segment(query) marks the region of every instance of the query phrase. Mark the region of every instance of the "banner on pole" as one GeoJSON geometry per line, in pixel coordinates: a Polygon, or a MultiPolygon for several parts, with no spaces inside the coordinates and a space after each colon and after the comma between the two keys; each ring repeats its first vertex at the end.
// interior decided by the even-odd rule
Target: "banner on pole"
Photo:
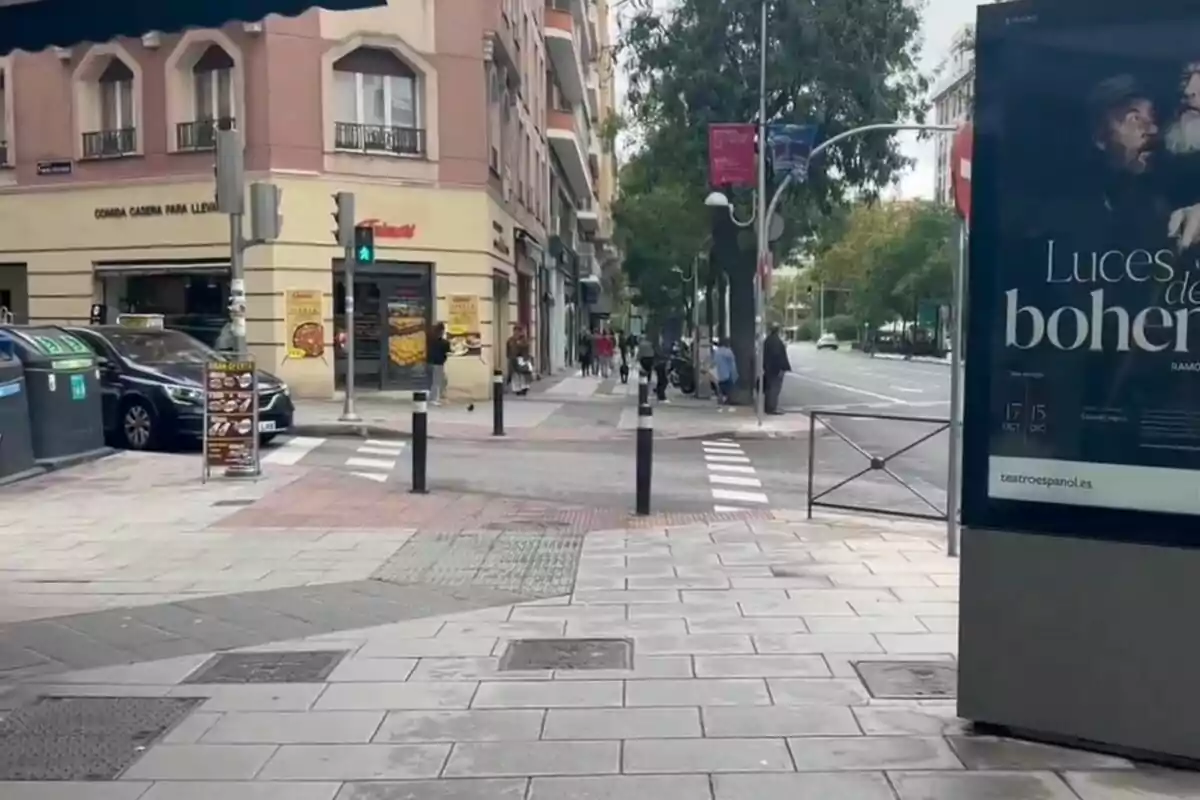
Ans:
{"type": "Polygon", "coordinates": [[[756,126],[752,124],[738,123],[722,123],[709,125],[709,182],[712,187],[753,187],[757,184],[755,145],[756,126]]]}
{"type": "Polygon", "coordinates": [[[772,170],[776,178],[791,174],[795,180],[802,181],[806,179],[809,160],[817,134],[817,125],[785,124],[773,124],[768,126],[768,141],[772,170]]]}

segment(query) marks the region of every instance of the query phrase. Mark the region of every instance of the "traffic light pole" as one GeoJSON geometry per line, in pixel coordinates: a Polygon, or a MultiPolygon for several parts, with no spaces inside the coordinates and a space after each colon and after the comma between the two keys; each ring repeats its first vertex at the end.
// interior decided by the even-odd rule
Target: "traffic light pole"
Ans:
{"type": "Polygon", "coordinates": [[[345,247],[343,255],[345,275],[345,305],[344,310],[346,341],[346,368],[343,411],[339,421],[346,422],[361,422],[361,417],[355,412],[355,374],[356,370],[355,343],[355,265],[356,261],[353,243],[345,247]]]}
{"type": "Polygon", "coordinates": [[[234,341],[234,349],[239,359],[245,359],[248,353],[246,322],[245,266],[244,262],[243,215],[239,213],[230,213],[229,217],[230,229],[231,266],[230,301],[229,307],[231,324],[234,341]]]}

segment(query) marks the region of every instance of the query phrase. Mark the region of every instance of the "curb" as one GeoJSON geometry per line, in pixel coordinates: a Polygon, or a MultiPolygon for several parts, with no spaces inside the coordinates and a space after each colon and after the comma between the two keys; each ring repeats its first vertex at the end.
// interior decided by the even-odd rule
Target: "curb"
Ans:
{"type": "MultiPolygon", "coordinates": [[[[294,424],[286,433],[291,435],[333,438],[386,439],[411,440],[411,432],[384,425],[361,423],[316,423],[312,424],[294,424]]],[[[635,439],[636,429],[618,431],[616,435],[602,438],[588,437],[557,439],[522,436],[518,433],[511,432],[499,438],[486,433],[475,436],[447,436],[429,432],[428,439],[480,443],[487,442],[493,443],[509,441],[563,443],[590,443],[600,441],[622,441],[635,439]]],[[[664,434],[656,432],[656,439],[662,441],[697,441],[716,438],[751,439],[799,439],[807,437],[806,429],[801,431],[756,431],[718,430],[693,433],[664,434]]]]}
{"type": "Polygon", "coordinates": [[[55,459],[48,459],[36,462],[34,467],[19,473],[0,477],[0,487],[5,487],[17,484],[30,479],[67,469],[114,455],[121,451],[115,448],[105,446],[91,451],[70,455],[55,459]]]}
{"type": "MultiPolygon", "coordinates": [[[[293,424],[285,433],[298,436],[327,437],[397,439],[411,439],[411,433],[390,426],[364,423],[334,423],[293,424]]],[[[428,438],[439,438],[433,434],[428,438]]]]}

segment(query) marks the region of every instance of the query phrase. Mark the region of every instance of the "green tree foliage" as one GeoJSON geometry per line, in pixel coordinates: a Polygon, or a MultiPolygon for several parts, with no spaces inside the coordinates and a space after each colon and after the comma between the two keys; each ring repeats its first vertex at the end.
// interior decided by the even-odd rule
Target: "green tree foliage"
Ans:
{"type": "MultiPolygon", "coordinates": [[[[621,196],[615,216],[632,288],[647,301],[668,283],[671,266],[686,266],[708,232],[710,216],[701,203],[708,190],[708,124],[756,121],[759,106],[760,14],[762,0],[680,0],[666,13],[641,0],[634,1],[620,40],[620,56],[629,77],[625,124],[636,154],[622,175],[621,196]],[[685,218],[686,246],[676,246],[675,233],[662,230],[685,218]],[[640,238],[652,233],[660,244],[642,244],[640,238]],[[683,206],[669,212],[672,201],[683,206]]],[[[908,0],[766,0],[768,9],[766,121],[818,123],[823,139],[860,125],[920,117],[925,83],[915,69],[920,13],[908,0]]],[[[780,208],[786,220],[785,235],[775,244],[776,263],[783,263],[798,240],[812,235],[819,222],[853,195],[870,198],[893,180],[904,163],[891,135],[879,133],[850,138],[831,148],[813,164],[806,182],[792,189],[780,208]]],[[[748,385],[752,377],[754,256],[752,238],[742,237],[739,252],[717,265],[729,275],[734,344],[748,385]]],[[[749,190],[738,190],[732,199],[744,218],[752,204],[749,190]]]]}
{"type": "Polygon", "coordinates": [[[833,240],[823,243],[813,271],[816,279],[841,291],[853,315],[873,328],[894,318],[911,319],[920,301],[949,302],[952,287],[956,222],[952,210],[929,202],[899,202],[858,205],[854,207],[833,240]]]}
{"type": "Polygon", "coordinates": [[[805,273],[786,275],[776,275],[771,282],[770,297],[767,303],[767,319],[769,324],[778,324],[786,327],[795,325],[809,316],[811,311],[809,306],[813,299],[808,293],[812,286],[811,277],[805,273]]]}

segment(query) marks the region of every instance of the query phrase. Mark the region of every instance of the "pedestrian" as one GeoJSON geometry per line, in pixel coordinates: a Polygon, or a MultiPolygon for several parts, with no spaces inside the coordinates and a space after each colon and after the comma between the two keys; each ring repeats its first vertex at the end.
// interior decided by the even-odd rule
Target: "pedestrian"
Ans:
{"type": "Polygon", "coordinates": [[[593,349],[594,342],[590,332],[584,331],[579,338],[579,357],[581,368],[581,376],[585,377],[591,374],[592,370],[594,350],[593,349]]]}
{"type": "Polygon", "coordinates": [[[642,374],[648,379],[654,370],[655,356],[655,348],[649,336],[642,335],[639,340],[637,345],[636,356],[642,374]]]}
{"type": "Polygon", "coordinates": [[[628,384],[629,372],[630,340],[619,331],[615,331],[614,339],[620,351],[620,377],[623,384],[628,384]]]}
{"type": "Polygon", "coordinates": [[[518,326],[514,326],[514,331],[506,346],[506,354],[508,362],[509,384],[515,395],[522,396],[527,395],[532,373],[528,340],[523,329],[518,326]]]}
{"type": "Polygon", "coordinates": [[[428,339],[426,351],[426,362],[429,368],[430,380],[429,400],[432,405],[441,406],[447,387],[447,380],[445,368],[451,349],[447,338],[445,324],[439,322],[433,327],[428,339]]]}
{"type": "Polygon", "coordinates": [[[736,359],[727,338],[721,338],[713,352],[713,370],[715,374],[718,405],[729,405],[732,391],[738,379],[738,373],[736,359]]]}
{"type": "Polygon", "coordinates": [[[600,378],[606,379],[610,376],[614,355],[614,340],[611,332],[607,330],[603,330],[595,340],[596,350],[596,358],[598,363],[600,378]]]}
{"type": "Polygon", "coordinates": [[[667,388],[669,383],[668,374],[668,370],[670,359],[670,353],[660,346],[655,348],[655,355],[654,364],[656,380],[655,385],[655,392],[658,401],[664,403],[669,402],[667,395],[667,388]]]}
{"type": "Polygon", "coordinates": [[[780,337],[780,329],[778,325],[773,325],[763,344],[764,409],[767,414],[778,415],[783,413],[779,408],[779,400],[786,374],[791,371],[791,367],[786,345],[780,337]]]}

